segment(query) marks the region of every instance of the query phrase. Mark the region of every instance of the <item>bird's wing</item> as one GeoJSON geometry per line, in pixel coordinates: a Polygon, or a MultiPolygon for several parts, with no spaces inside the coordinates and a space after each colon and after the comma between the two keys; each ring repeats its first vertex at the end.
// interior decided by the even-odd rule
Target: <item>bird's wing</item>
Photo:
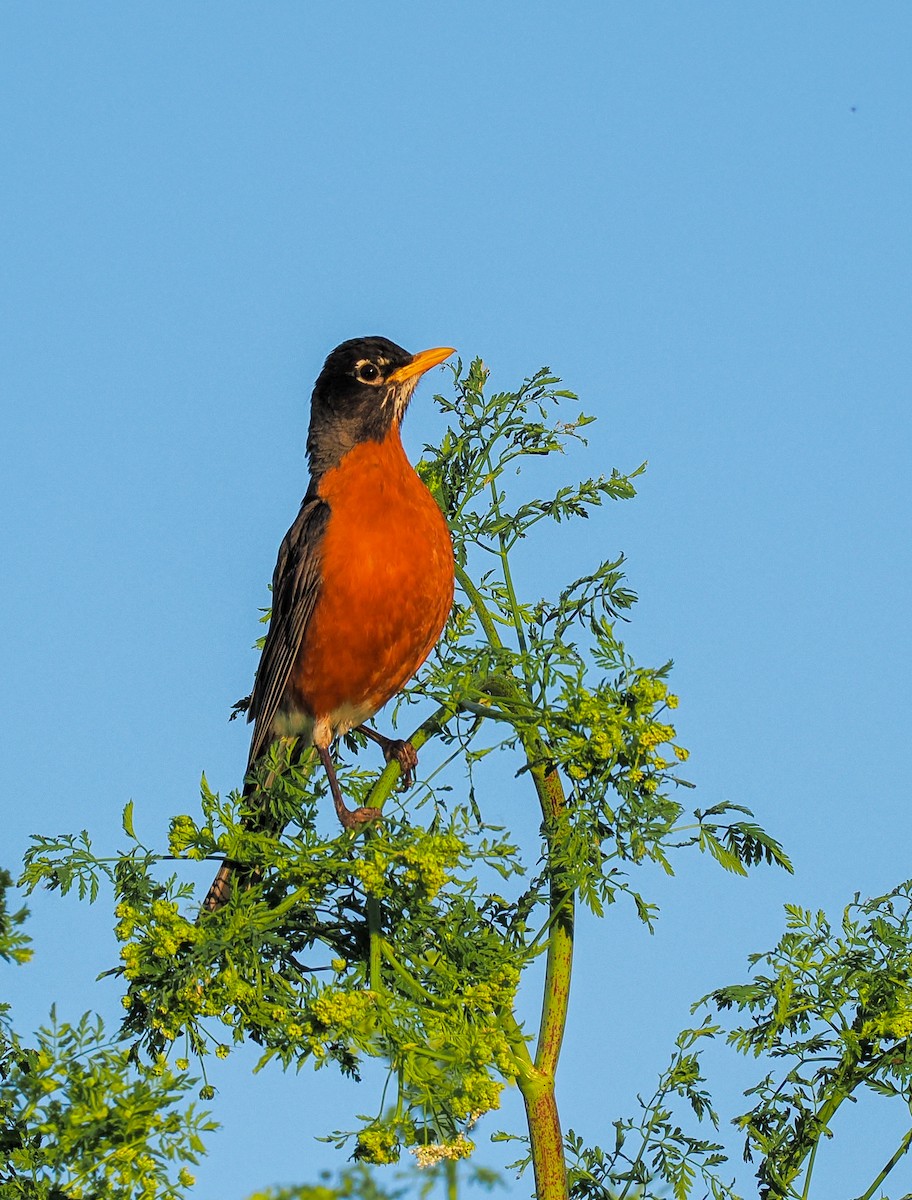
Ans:
{"type": "Polygon", "coordinates": [[[250,750],[249,767],[253,764],[271,740],[271,729],[319,592],[321,545],[329,513],[329,506],[317,496],[307,496],[302,503],[299,514],[282,541],[273,578],[271,619],[255,680],[248,716],[255,724],[250,750]]]}

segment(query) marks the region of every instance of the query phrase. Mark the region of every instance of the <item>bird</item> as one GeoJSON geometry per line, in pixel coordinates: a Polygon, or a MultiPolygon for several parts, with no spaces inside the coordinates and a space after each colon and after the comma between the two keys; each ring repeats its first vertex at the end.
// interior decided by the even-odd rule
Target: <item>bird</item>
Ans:
{"type": "MultiPolygon", "coordinates": [[[[331,746],[339,736],[356,729],[380,745],[388,762],[396,757],[408,785],[418,759],[410,743],[386,737],[364,724],[406,685],[434,648],[449,616],[454,596],[453,544],[443,512],[408,460],[399,431],[420,376],[455,353],[451,347],[436,347],[413,355],[385,337],[373,336],[345,340],[329,354],[313,389],[307,443],[309,482],[299,513],[281,543],[273,577],[271,617],[246,714],[253,723],[244,794],[255,804],[256,787],[250,772],[276,739],[297,737],[299,746],[314,746],[326,774],[342,829],[354,831],[380,816],[378,808],[347,808],[332,762],[331,746]]],[[[203,910],[214,911],[227,902],[238,863],[225,859],[207,894],[203,910]]]]}

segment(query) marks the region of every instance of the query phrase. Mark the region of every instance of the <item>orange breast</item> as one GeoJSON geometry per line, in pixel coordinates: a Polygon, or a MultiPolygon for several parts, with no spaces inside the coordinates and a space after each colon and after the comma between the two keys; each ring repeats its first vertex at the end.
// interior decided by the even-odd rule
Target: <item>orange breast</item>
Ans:
{"type": "Polygon", "coordinates": [[[447,619],[453,600],[453,550],[449,533],[441,511],[409,463],[395,429],[383,443],[365,442],[352,449],[320,482],[319,491],[331,510],[321,550],[323,584],[290,680],[295,700],[320,723],[327,721],[336,735],[367,719],[402,689],[430,653],[447,619]]]}

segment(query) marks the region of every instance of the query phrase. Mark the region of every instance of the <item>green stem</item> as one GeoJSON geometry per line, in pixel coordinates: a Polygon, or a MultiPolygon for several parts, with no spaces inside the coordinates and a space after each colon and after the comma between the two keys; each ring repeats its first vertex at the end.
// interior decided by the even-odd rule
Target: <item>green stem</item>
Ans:
{"type": "Polygon", "coordinates": [[[478,617],[489,644],[495,649],[502,649],[503,645],[492,616],[488,610],[483,597],[470,578],[464,568],[457,563],[455,567],[455,574],[457,581],[469,599],[478,617]]]}
{"type": "MultiPolygon", "coordinates": [[[[428,741],[443,730],[456,714],[456,710],[450,705],[442,705],[407,738],[417,752],[428,741]]],[[[401,770],[398,763],[395,759],[388,763],[373,785],[365,802],[365,806],[370,807],[382,808],[385,801],[392,793],[397,785],[401,775],[401,770]]]]}
{"type": "Polygon", "coordinates": [[[500,1022],[513,1052],[517,1076],[520,1077],[530,1072],[533,1068],[533,1063],[530,1055],[526,1038],[513,1013],[510,1009],[504,1009],[500,1016],[500,1022]]]}
{"type": "Polygon", "coordinates": [[[434,995],[426,990],[395,957],[389,944],[384,938],[378,938],[379,953],[390,965],[395,973],[416,998],[435,1007],[444,1009],[452,1007],[455,1001],[451,1000],[448,1001],[434,995]]]}
{"type": "Polygon", "coordinates": [[[479,717],[514,724],[514,718],[512,715],[491,706],[471,701],[461,700],[460,705],[461,709],[479,717]]]}
{"type": "Polygon", "coordinates": [[[517,1085],[524,1100],[530,1137],[530,1147],[535,1179],[535,1195],[538,1200],[568,1200],[568,1186],[563,1141],[555,1095],[554,1074],[538,1068],[531,1058],[525,1038],[513,1014],[505,1011],[501,1022],[513,1049],[517,1075],[517,1085]]]}
{"type": "Polygon", "coordinates": [[[517,1079],[526,1109],[538,1200],[567,1200],[568,1185],[562,1136],[555,1092],[555,1077],[567,1018],[572,964],[575,890],[565,884],[555,860],[565,821],[565,800],[557,768],[546,761],[545,746],[537,733],[526,730],[520,733],[543,815],[550,875],[550,924],[540,1024],[533,1067],[517,1079]]]}
{"type": "Polygon", "coordinates": [[[805,1161],[810,1157],[807,1171],[812,1172],[814,1158],[820,1138],[840,1106],[852,1093],[864,1076],[864,1071],[859,1073],[857,1058],[853,1055],[845,1055],[841,1064],[834,1072],[831,1093],[814,1116],[813,1125],[809,1132],[810,1141],[807,1137],[800,1138],[797,1144],[787,1150],[782,1160],[782,1166],[778,1173],[785,1190],[770,1192],[770,1196],[785,1197],[790,1194],[792,1184],[800,1173],[805,1161]]]}
{"type": "MultiPolygon", "coordinates": [[[[367,894],[367,920],[369,936],[369,985],[372,991],[381,990],[381,960],[384,944],[380,904],[375,896],[367,894]]],[[[411,734],[409,740],[416,751],[445,726],[455,715],[452,709],[446,706],[441,706],[411,734]]],[[[383,770],[371,790],[366,802],[367,806],[380,808],[396,786],[401,772],[398,762],[392,760],[383,770]]]]}
{"type": "Polygon", "coordinates": [[[518,643],[521,654],[525,657],[528,653],[528,649],[525,632],[513,583],[503,535],[498,535],[501,548],[500,555],[503,566],[503,573],[518,643]]]}
{"type": "Polygon", "coordinates": [[[375,896],[368,893],[367,900],[367,919],[369,938],[369,987],[372,992],[379,992],[381,988],[381,979],[382,925],[379,899],[375,896]]]}
{"type": "Polygon", "coordinates": [[[560,910],[551,910],[547,919],[536,933],[527,944],[527,949],[530,953],[535,951],[537,946],[542,942],[549,933],[554,923],[560,915],[560,910]]]}
{"type": "Polygon", "coordinates": [[[637,1169],[648,1149],[652,1132],[659,1117],[661,1101],[667,1091],[667,1086],[662,1086],[663,1081],[660,1081],[660,1085],[651,1099],[648,1110],[651,1114],[649,1121],[643,1133],[639,1150],[636,1156],[630,1164],[629,1171],[625,1173],[628,1177],[623,1189],[618,1195],[617,1200],[626,1200],[631,1186],[635,1186],[634,1181],[637,1169]]]}
{"type": "MultiPolygon", "coordinates": [[[[510,569],[505,535],[502,530],[498,534],[499,556],[502,564],[503,576],[520,651],[523,656],[525,665],[525,657],[528,651],[524,629],[510,569]]],[[[493,473],[493,467],[489,454],[487,459],[489,468],[492,476],[490,481],[491,505],[496,517],[501,521],[502,517],[497,491],[496,478],[493,473]]]]}
{"type": "Polygon", "coordinates": [[[807,1168],[805,1175],[804,1185],[802,1191],[802,1200],[808,1200],[810,1185],[819,1144],[819,1138],[815,1143],[809,1155],[807,1168]]]}

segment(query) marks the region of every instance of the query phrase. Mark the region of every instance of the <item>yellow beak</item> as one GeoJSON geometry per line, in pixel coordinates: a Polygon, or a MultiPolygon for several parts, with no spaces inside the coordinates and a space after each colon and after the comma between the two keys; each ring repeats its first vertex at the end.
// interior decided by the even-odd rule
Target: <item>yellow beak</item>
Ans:
{"type": "Polygon", "coordinates": [[[426,350],[417,354],[407,363],[393,372],[388,377],[387,382],[399,383],[412,377],[421,375],[431,368],[441,363],[455,352],[454,348],[444,347],[439,347],[426,350]]]}

